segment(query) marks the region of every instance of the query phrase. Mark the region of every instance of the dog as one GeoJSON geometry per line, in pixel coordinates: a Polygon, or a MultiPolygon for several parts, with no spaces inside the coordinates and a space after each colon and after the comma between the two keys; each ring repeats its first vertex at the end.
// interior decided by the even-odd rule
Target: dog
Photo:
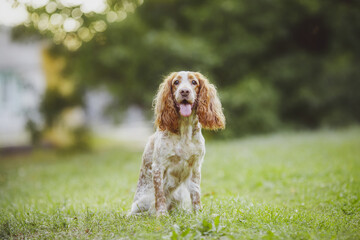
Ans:
{"type": "Polygon", "coordinates": [[[201,209],[200,194],[201,167],[204,159],[205,151],[205,141],[201,132],[201,128],[213,130],[225,129],[225,119],[222,108],[215,86],[209,83],[208,79],[199,72],[180,71],[169,74],[160,85],[158,92],[154,100],[155,123],[157,130],[149,139],[144,150],[138,183],[131,209],[130,215],[146,212],[154,213],[158,216],[165,215],[176,206],[182,206],[191,200],[193,211],[197,212],[201,209]]]}

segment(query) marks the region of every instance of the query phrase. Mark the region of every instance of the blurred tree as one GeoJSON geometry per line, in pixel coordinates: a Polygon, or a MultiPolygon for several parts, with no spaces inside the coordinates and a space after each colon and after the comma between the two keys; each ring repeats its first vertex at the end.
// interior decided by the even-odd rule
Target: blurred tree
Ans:
{"type": "MultiPolygon", "coordinates": [[[[81,27],[61,39],[65,46],[72,51],[68,51],[61,45],[54,46],[54,50],[67,58],[67,73],[81,86],[91,87],[106,86],[116,99],[108,111],[114,113],[131,103],[137,104],[145,109],[150,109],[153,96],[162,77],[169,72],[184,69],[204,72],[221,90],[228,124],[225,136],[237,136],[251,132],[260,132],[274,130],[284,123],[288,125],[313,128],[325,125],[336,126],[360,121],[360,95],[356,93],[360,86],[360,44],[360,2],[353,0],[300,0],[288,1],[284,0],[266,1],[225,0],[220,2],[215,0],[154,0],[150,1],[132,3],[130,10],[136,9],[133,14],[127,14],[125,19],[112,20],[110,12],[117,12],[117,1],[108,3],[107,14],[84,14],[84,22],[91,33],[91,40],[80,36],[88,32],[81,27]],[[73,48],[67,41],[68,35],[82,41],[73,48]],[[94,24],[98,21],[102,21],[97,30],[94,24]]],[[[40,16],[46,11],[46,7],[29,10],[40,16]]],[[[61,43],[56,36],[57,32],[49,32],[55,43],[61,43]]]]}
{"type": "Polygon", "coordinates": [[[36,31],[45,37],[51,38],[55,44],[63,44],[69,51],[75,51],[81,46],[83,42],[87,42],[92,40],[96,33],[103,32],[107,29],[108,24],[123,21],[129,12],[134,12],[138,5],[142,4],[143,0],[95,0],[91,1],[81,0],[57,0],[33,1],[13,0],[15,6],[19,4],[24,4],[29,12],[29,17],[22,27],[18,27],[14,32],[14,36],[18,35],[31,34],[36,31]]]}
{"type": "Polygon", "coordinates": [[[56,56],[48,49],[44,49],[43,54],[43,65],[46,78],[46,83],[47,87],[40,105],[40,111],[44,119],[45,127],[42,132],[43,140],[44,141],[59,148],[68,150],[73,149],[88,149],[89,145],[88,131],[86,127],[83,111],[84,104],[83,100],[84,90],[82,87],[78,87],[77,82],[65,77],[61,73],[63,72],[66,65],[66,59],[62,56],[56,56]]]}

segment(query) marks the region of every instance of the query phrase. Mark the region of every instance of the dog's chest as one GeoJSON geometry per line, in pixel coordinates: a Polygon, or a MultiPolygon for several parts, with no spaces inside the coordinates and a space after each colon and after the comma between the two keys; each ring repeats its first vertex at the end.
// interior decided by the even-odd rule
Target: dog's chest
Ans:
{"type": "Polygon", "coordinates": [[[169,177],[176,179],[181,182],[187,178],[190,174],[195,165],[199,162],[202,152],[202,147],[200,143],[196,141],[190,141],[186,143],[179,141],[173,145],[172,149],[169,149],[168,156],[166,162],[166,172],[169,177]]]}

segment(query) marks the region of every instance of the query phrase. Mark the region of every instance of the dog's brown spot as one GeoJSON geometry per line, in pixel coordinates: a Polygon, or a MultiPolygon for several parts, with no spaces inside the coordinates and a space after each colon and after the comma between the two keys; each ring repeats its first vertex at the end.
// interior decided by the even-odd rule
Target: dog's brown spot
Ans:
{"type": "Polygon", "coordinates": [[[176,155],[172,155],[174,156],[169,157],[169,160],[174,163],[178,163],[180,161],[180,157],[176,155]]]}
{"type": "Polygon", "coordinates": [[[188,160],[187,162],[188,162],[189,167],[192,167],[194,164],[197,158],[195,156],[191,156],[188,160]]]}

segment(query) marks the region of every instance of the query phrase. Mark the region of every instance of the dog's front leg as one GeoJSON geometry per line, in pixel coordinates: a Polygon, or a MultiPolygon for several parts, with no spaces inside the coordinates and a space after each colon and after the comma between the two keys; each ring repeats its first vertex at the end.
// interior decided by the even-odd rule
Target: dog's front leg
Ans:
{"type": "Polygon", "coordinates": [[[164,192],[164,188],[163,175],[164,169],[163,171],[162,167],[157,164],[153,164],[153,182],[155,193],[155,204],[156,214],[157,216],[166,215],[167,211],[166,206],[166,200],[164,192]]]}
{"type": "Polygon", "coordinates": [[[198,166],[197,167],[193,169],[192,174],[190,179],[189,188],[190,195],[194,212],[198,212],[201,208],[200,194],[201,194],[200,188],[201,174],[201,168],[202,167],[198,166]]]}

